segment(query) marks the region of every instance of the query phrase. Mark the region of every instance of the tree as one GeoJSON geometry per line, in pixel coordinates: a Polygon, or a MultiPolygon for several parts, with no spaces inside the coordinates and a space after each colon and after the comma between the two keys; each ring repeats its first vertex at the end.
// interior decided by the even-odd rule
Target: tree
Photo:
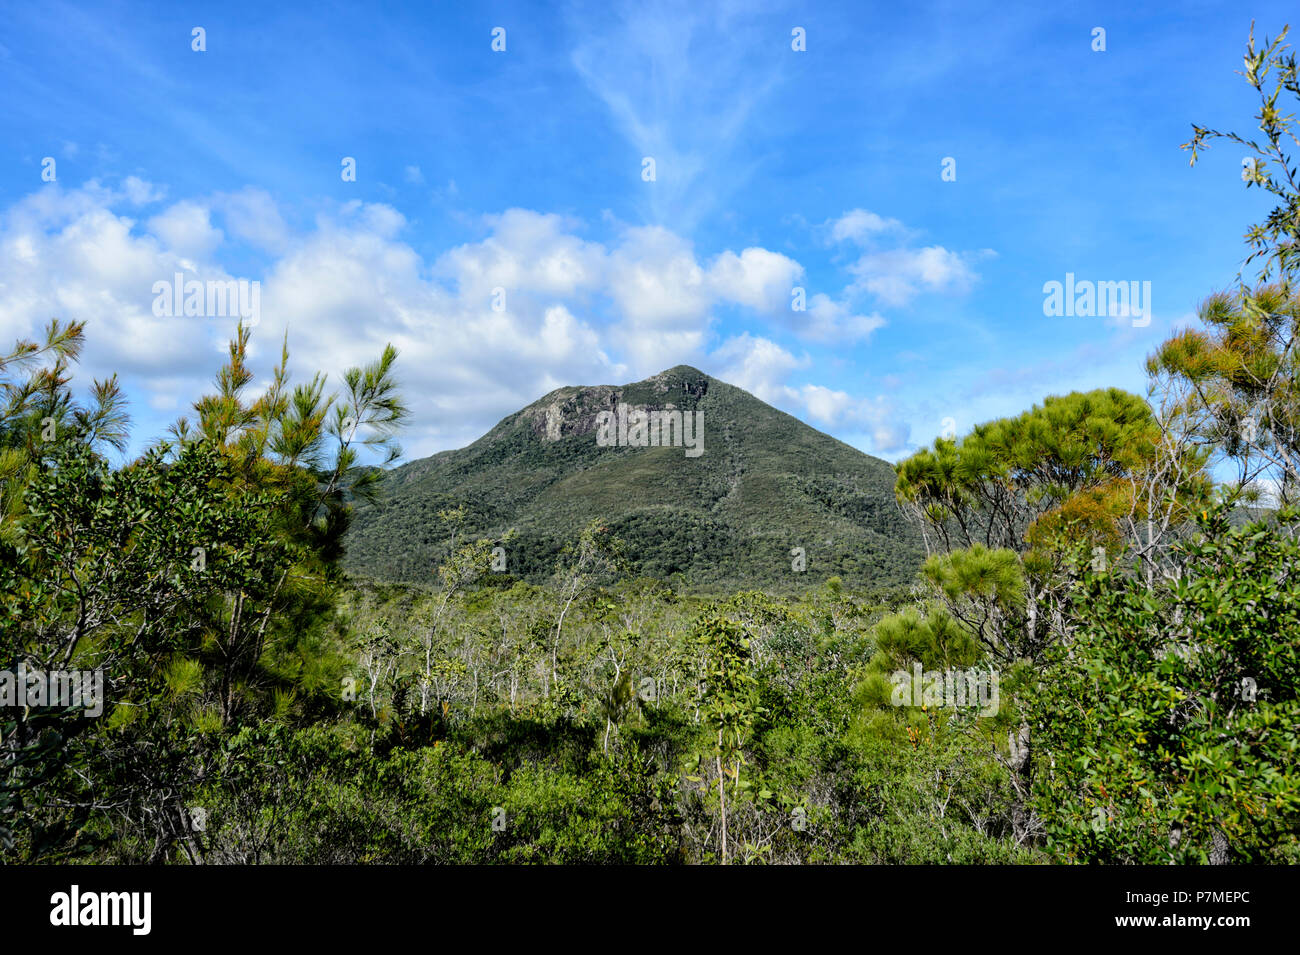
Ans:
{"type": "Polygon", "coordinates": [[[183,417],[171,429],[178,450],[200,441],[221,449],[235,468],[234,486],[272,494],[278,504],[271,522],[293,558],[262,591],[227,589],[209,603],[209,630],[218,658],[220,714],[226,725],[235,719],[240,686],[253,677],[266,646],[269,625],[278,613],[313,600],[315,590],[337,575],[353,498],[373,498],[384,470],[358,464],[360,446],[380,452],[384,464],[401,455],[393,435],[408,415],[392,373],[398,352],[389,344],[375,363],[343,373],[343,391],[326,395],[326,377],[318,373],[308,382],[289,389],[287,335],[269,388],[251,402],[242,396],[254,377],[246,362],[250,331],[240,324],[230,345],[228,360],[215,377],[216,392],[195,402],[196,429],[183,417]]]}
{"type": "MultiPolygon", "coordinates": [[[[1022,415],[979,425],[961,441],[942,439],[897,465],[896,494],[903,509],[922,525],[929,556],[922,573],[928,598],[922,601],[920,626],[937,633],[956,621],[1002,669],[1040,665],[1046,651],[1072,635],[1069,599],[1082,573],[1081,554],[1109,563],[1125,551],[1147,563],[1149,578],[1164,531],[1185,524],[1193,504],[1204,500],[1209,483],[1200,449],[1167,442],[1159,420],[1144,399],[1115,388],[1048,398],[1022,415]]],[[[1020,801],[1016,808],[1016,841],[1028,839],[1035,824],[1027,808],[1034,765],[1030,749],[1030,726],[1024,723],[1008,732],[1006,763],[1020,801]]]]}
{"type": "Polygon", "coordinates": [[[1286,139],[1299,143],[1295,116],[1284,112],[1277,104],[1283,91],[1300,100],[1300,76],[1295,55],[1283,52],[1288,48],[1283,42],[1289,30],[1288,26],[1271,42],[1265,37],[1262,48],[1256,49],[1252,22],[1242,75],[1256,92],[1261,106],[1256,118],[1265,140],[1263,144],[1234,133],[1224,133],[1193,124],[1194,137],[1180,147],[1191,152],[1190,165],[1196,165],[1201,149],[1207,149],[1212,140],[1225,139],[1248,148],[1255,154],[1253,161],[1243,168],[1242,177],[1249,187],[1261,188],[1277,197],[1279,202],[1263,223],[1253,226],[1245,237],[1252,250],[1245,263],[1262,258],[1259,279],[1265,283],[1276,280],[1282,283],[1284,295],[1300,261],[1300,188],[1295,167],[1284,147],[1286,139]]]}
{"type": "Polygon", "coordinates": [[[178,660],[200,654],[208,626],[208,606],[215,593],[235,591],[254,601],[265,598],[276,575],[291,562],[288,550],[269,528],[276,501],[266,494],[228,492],[234,471],[229,461],[212,446],[196,442],[167,462],[161,449],[115,472],[85,443],[67,439],[46,452],[23,494],[24,511],[13,561],[0,562],[0,614],[3,618],[5,670],[20,664],[41,672],[94,671],[104,673],[105,721],[82,718],[76,711],[21,710],[14,725],[5,726],[0,758],[5,762],[46,733],[65,742],[50,761],[59,769],[36,778],[41,787],[25,787],[19,766],[5,766],[6,775],[28,791],[17,807],[28,810],[27,848],[37,851],[89,811],[111,807],[126,815],[138,809],[159,832],[179,833],[176,804],[155,804],[155,794],[174,788],[184,775],[176,766],[177,739],[168,739],[166,750],[146,759],[169,729],[202,724],[189,718],[189,704],[171,699],[167,676],[178,660]]]}
{"type": "Polygon", "coordinates": [[[1201,304],[1197,313],[1206,327],[1181,331],[1162,344],[1146,363],[1156,389],[1169,407],[1169,430],[1201,448],[1214,466],[1225,465],[1234,471],[1233,497],[1248,501],[1267,495],[1275,505],[1295,503],[1300,490],[1300,394],[1297,390],[1297,371],[1300,367],[1296,338],[1300,317],[1300,296],[1287,294],[1281,285],[1268,285],[1233,296],[1217,292],[1201,304]]]}
{"type": "Polygon", "coordinates": [[[545,695],[550,696],[556,687],[558,676],[558,657],[565,618],[576,600],[599,582],[624,571],[626,567],[622,541],[614,537],[603,521],[593,520],[584,529],[576,542],[565,547],[555,574],[559,591],[559,609],[550,646],[550,673],[545,695]]]}
{"type": "Polygon", "coordinates": [[[1071,640],[1049,647],[1048,665],[1031,697],[1038,747],[1049,766],[1035,778],[1036,807],[1046,826],[1048,845],[1073,860],[1115,862],[1216,861],[1272,858],[1289,836],[1293,853],[1296,818],[1295,654],[1296,604],[1285,581],[1294,574],[1296,555],[1297,404],[1295,334],[1300,305],[1293,282],[1300,234],[1300,190],[1283,140],[1297,141],[1295,121],[1277,105],[1282,92],[1300,97],[1295,57],[1284,53],[1283,35],[1256,50],[1253,26],[1242,73],[1260,97],[1261,142],[1193,125],[1191,163],[1213,139],[1224,138],[1252,150],[1242,179],[1277,196],[1281,203],[1245,236],[1260,270],[1253,288],[1238,275],[1238,290],[1209,296],[1198,311],[1204,327],[1174,334],[1147,361],[1161,434],[1156,463],[1136,484],[1150,513],[1163,501],[1164,533],[1128,534],[1126,553],[1139,564],[1105,562],[1070,594],[1071,640]],[[1259,498],[1261,480],[1281,507],[1268,522],[1229,532],[1227,516],[1237,503],[1259,498]],[[1202,468],[1233,467],[1235,479],[1212,506],[1202,468]]]}
{"type": "Polygon", "coordinates": [[[1300,319],[1300,291],[1293,280],[1300,261],[1300,181],[1285,141],[1299,142],[1300,124],[1278,101],[1283,93],[1300,102],[1297,60],[1284,43],[1288,30],[1256,49],[1253,23],[1241,73],[1259,98],[1258,124],[1262,141],[1193,124],[1194,136],[1181,147],[1190,152],[1192,166],[1213,140],[1226,139],[1252,151],[1241,174],[1248,188],[1261,188],[1279,200],[1264,221],[1251,227],[1245,237],[1251,250],[1243,265],[1258,261],[1259,269],[1252,285],[1238,273],[1236,291],[1212,294],[1197,310],[1204,327],[1185,330],[1171,337],[1148,359],[1147,368],[1171,406],[1170,427],[1202,445],[1214,459],[1235,469],[1235,492],[1247,501],[1267,494],[1276,504],[1294,504],[1300,492],[1300,396],[1297,390],[1297,324],[1300,319]]]}
{"type": "Polygon", "coordinates": [[[704,616],[696,623],[691,637],[700,654],[703,701],[700,712],[702,722],[716,734],[712,751],[716,768],[720,818],[720,855],[722,864],[728,864],[727,805],[725,783],[727,776],[733,780],[733,799],[741,787],[740,769],[744,763],[743,748],[750,734],[757,711],[757,681],[751,665],[750,641],[741,625],[720,616],[704,616]]]}
{"type": "MultiPolygon", "coordinates": [[[[1161,465],[1161,428],[1148,403],[1138,396],[1114,388],[1047,398],[1025,414],[980,425],[961,441],[941,439],[897,465],[896,494],[902,507],[925,529],[927,554],[980,544],[1024,553],[1038,577],[1061,570],[1061,562],[1077,539],[1127,536],[1152,515],[1152,503],[1137,491],[1143,478],[1161,465]],[[1070,531],[1068,542],[1048,528],[1054,523],[1070,531]],[[1085,498],[1098,506],[1089,510],[1078,506],[1085,498]]],[[[1169,485],[1185,496],[1203,484],[1203,462],[1187,451],[1169,485]]]]}
{"type": "Polygon", "coordinates": [[[463,531],[467,513],[464,507],[440,510],[439,517],[450,532],[450,556],[437,569],[441,590],[431,617],[421,631],[420,643],[424,658],[421,691],[420,714],[426,716],[434,689],[434,675],[437,668],[434,657],[438,638],[445,628],[448,610],[456,596],[488,573],[493,562],[493,548],[498,543],[506,543],[513,538],[510,532],[498,542],[483,538],[458,546],[458,540],[463,531]]]}
{"type": "Polygon", "coordinates": [[[63,323],[56,319],[48,324],[43,344],[20,339],[10,353],[0,356],[0,542],[13,542],[21,509],[22,492],[38,460],[53,442],[72,436],[99,450],[125,451],[129,417],[125,410],[125,398],[114,377],[92,382],[90,405],[77,404],[68,388],[70,366],[77,361],[85,342],[84,323],[63,323]]]}
{"type": "Polygon", "coordinates": [[[1040,759],[1051,768],[1035,777],[1035,806],[1045,825],[1048,849],[1071,861],[1127,864],[1296,861],[1300,856],[1300,729],[1300,592],[1293,583],[1300,570],[1300,546],[1295,537],[1300,511],[1286,509],[1273,520],[1229,530],[1226,505],[1219,505],[1197,520],[1203,537],[1175,545],[1183,576],[1151,586],[1131,575],[1092,573],[1074,599],[1080,629],[1071,645],[1056,647],[1028,706],[1040,759]]]}
{"type": "Polygon", "coordinates": [[[22,822],[16,843],[32,859],[93,838],[82,826],[92,814],[124,820],[153,844],[148,857],[157,862],[189,834],[182,801],[206,773],[204,736],[235,721],[241,702],[276,714],[290,702],[280,677],[263,666],[270,636],[294,641],[335,575],[352,497],[371,492],[379,475],[358,466],[355,445],[365,442],[396,454],[390,433],[405,415],[390,372],[396,353],[390,347],[376,364],[346,373],[344,394],[325,397],[323,377],[287,393],[287,346],[269,391],[249,404],[239,396],[252,377],[244,362],[248,334],[240,328],[218,380],[218,393],[198,402],[199,429],[179,421],[172,434],[132,463],[113,470],[98,447],[125,447],[125,416],[115,382],[96,383],[89,406],[72,400],[67,371],[82,342],[81,326],[52,323],[44,347],[22,341],[0,366],[4,410],[0,425],[5,525],[0,547],[0,665],[44,670],[97,670],[107,674],[107,719],[99,721],[44,707],[25,709],[0,729],[0,810],[22,822]],[[294,626],[286,626],[283,613],[296,610],[294,626]],[[31,367],[52,357],[52,368],[31,367]]]}

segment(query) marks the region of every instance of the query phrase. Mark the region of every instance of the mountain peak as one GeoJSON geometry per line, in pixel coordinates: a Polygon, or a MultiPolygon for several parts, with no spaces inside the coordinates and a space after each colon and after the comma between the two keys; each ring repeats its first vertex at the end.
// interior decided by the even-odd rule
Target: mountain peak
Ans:
{"type": "Polygon", "coordinates": [[[672,367],[652,376],[648,380],[668,378],[691,378],[715,380],[704,372],[692,366],[682,364],[672,367]]]}
{"type": "Polygon", "coordinates": [[[677,365],[635,383],[562,387],[504,419],[470,446],[406,464],[390,473],[383,501],[374,506],[359,506],[349,539],[347,564],[354,570],[381,579],[425,579],[436,561],[445,558],[446,538],[436,515],[446,507],[466,506],[466,533],[494,539],[514,528],[505,573],[537,582],[552,573],[557,556],[588,520],[601,519],[627,543],[636,574],[667,580],[679,573],[689,588],[755,586],[795,589],[836,575],[849,586],[891,584],[910,580],[924,555],[920,537],[905,522],[894,499],[894,470],[888,463],[863,453],[691,365],[677,365]],[[601,441],[610,413],[627,422],[624,408],[677,415],[684,433],[690,413],[692,455],[662,437],[675,433],[658,418],[660,441],[625,441],[601,441]]]}

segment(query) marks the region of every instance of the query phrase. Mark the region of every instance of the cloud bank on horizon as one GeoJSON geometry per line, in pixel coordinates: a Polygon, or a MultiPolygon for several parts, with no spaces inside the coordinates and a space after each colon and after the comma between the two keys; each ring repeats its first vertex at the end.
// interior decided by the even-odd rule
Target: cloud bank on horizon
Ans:
{"type": "Polygon", "coordinates": [[[137,451],[206,390],[236,320],[158,307],[160,284],[256,282],[261,292],[252,343],[259,372],[267,375],[287,333],[294,370],[337,373],[394,343],[414,423],[403,438],[409,459],[471,442],[502,417],[559,386],[634,381],[676,364],[693,364],[872,454],[895,460],[943,431],[1022,410],[1050,393],[1109,385],[1143,391],[1141,359],[1210,292],[1230,284],[1244,255],[1239,234],[1261,211],[1238,179],[1239,158],[1221,152],[1191,171],[1178,147],[1191,121],[1231,124],[1243,114],[1230,75],[1248,26],[1229,5],[1193,14],[1206,22],[1175,38],[1119,3],[1084,13],[1021,12],[992,24],[970,8],[825,5],[574,4],[546,18],[524,3],[477,11],[408,10],[321,18],[237,4],[205,14],[16,8],[0,47],[0,80],[17,95],[0,128],[8,145],[0,188],[0,337],[33,337],[53,316],[89,323],[81,379],[118,372],[132,400],[137,451]],[[1153,322],[1044,315],[1043,285],[1071,274],[1100,282],[1151,282],[1153,322]],[[1107,28],[1107,50],[1091,49],[1094,26],[1107,28]]]}

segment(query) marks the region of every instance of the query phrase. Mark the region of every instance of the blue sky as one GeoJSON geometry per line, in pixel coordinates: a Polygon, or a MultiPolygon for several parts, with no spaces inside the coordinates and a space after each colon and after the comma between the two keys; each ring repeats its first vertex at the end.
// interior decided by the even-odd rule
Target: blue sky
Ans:
{"type": "Polygon", "coordinates": [[[738,385],[860,449],[895,461],[942,431],[1021,411],[1050,394],[1113,385],[1143,393],[1142,359],[1210,293],[1232,284],[1246,252],[1241,235],[1270,205],[1240,181],[1242,150],[1218,145],[1193,169],[1180,148],[1194,123],[1249,133],[1256,103],[1239,70],[1252,17],[1271,36],[1287,22],[1283,3],[1084,4],[982,3],[383,4],[26,4],[0,3],[0,339],[34,336],[51,316],[88,321],[85,376],[119,372],[131,397],[138,451],[206,389],[234,323],[225,317],[155,316],[153,283],[173,277],[261,282],[255,365],[265,377],[287,328],[297,379],[366,361],[392,340],[414,419],[404,441],[408,459],[468,443],[509,413],[563,384],[624,383],[684,362],[738,385]],[[1043,315],[1044,285],[1069,273],[1082,280],[1151,282],[1152,321],[1043,315]],[[344,156],[356,159],[356,182],[340,176],[344,156]],[[808,310],[791,309],[793,288],[804,288],[808,310]],[[505,52],[492,51],[493,28],[505,28],[505,52]],[[205,30],[206,51],[192,50],[192,28],[205,30]],[[1093,28],[1105,29],[1105,52],[1093,51],[1093,28]],[[792,50],[794,28],[804,29],[807,50],[792,50]],[[943,159],[955,159],[955,181],[941,178],[943,159]],[[643,180],[644,158],[655,159],[655,181],[643,180]],[[49,156],[57,178],[41,179],[49,156]]]}

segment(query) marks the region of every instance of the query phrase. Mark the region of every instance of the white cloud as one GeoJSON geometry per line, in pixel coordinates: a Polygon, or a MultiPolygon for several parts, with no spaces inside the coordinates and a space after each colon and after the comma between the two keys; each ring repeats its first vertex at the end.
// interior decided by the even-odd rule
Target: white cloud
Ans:
{"type": "Polygon", "coordinates": [[[270,252],[280,252],[288,247],[290,235],[290,230],[272,196],[264,190],[250,187],[236,192],[215,195],[212,200],[214,208],[220,211],[227,231],[234,237],[249,243],[257,249],[270,252]]]}
{"type": "Polygon", "coordinates": [[[677,328],[698,322],[706,316],[712,300],[705,270],[697,261],[690,243],[666,229],[658,226],[633,228],[626,231],[622,242],[609,259],[609,290],[621,313],[633,327],[677,328]]]}
{"type": "Polygon", "coordinates": [[[771,312],[789,309],[792,290],[804,273],[803,267],[797,262],[783,255],[760,248],[746,248],[740,255],[727,251],[718,256],[710,270],[710,277],[714,288],[720,298],[763,312],[771,312]]]}
{"type": "Polygon", "coordinates": [[[871,398],[852,396],[845,392],[807,383],[799,389],[799,396],[811,421],[823,427],[831,427],[865,435],[869,440],[870,451],[877,454],[889,454],[906,447],[910,430],[890,397],[881,395],[871,398]]]}
{"type": "Polygon", "coordinates": [[[791,373],[809,366],[812,361],[806,356],[799,358],[770,340],[743,333],[726,340],[709,358],[716,368],[715,377],[737,386],[772,404],[791,399],[796,393],[784,383],[791,373]]]}
{"type": "Polygon", "coordinates": [[[835,242],[850,241],[864,245],[869,238],[887,232],[901,231],[903,227],[899,220],[885,217],[861,208],[857,208],[844,213],[839,219],[828,223],[831,240],[835,242]]]}
{"type": "Polygon", "coordinates": [[[505,288],[508,302],[515,292],[548,296],[571,296],[591,290],[601,281],[606,253],[601,245],[584,241],[569,231],[577,225],[557,215],[545,215],[522,209],[510,209],[500,215],[484,217],[492,232],[480,242],[460,246],[445,254],[435,266],[435,271],[457,283],[463,296],[487,304],[494,288],[505,288]]]}
{"type": "Polygon", "coordinates": [[[146,205],[161,200],[165,194],[165,190],[156,188],[151,183],[134,176],[129,176],[123,182],[123,190],[129,202],[134,205],[146,205]]]}
{"type": "MultiPolygon", "coordinates": [[[[405,242],[406,219],[390,206],[355,201],[325,208],[306,231],[291,229],[271,195],[253,189],[176,202],[141,225],[113,209],[158,194],[153,186],[135,181],[116,191],[92,182],[79,190],[43,189],[0,213],[0,331],[5,339],[34,336],[52,316],[89,321],[83,376],[120,372],[140,408],[152,409],[155,428],[140,441],[159,435],[165,415],[182,410],[208,389],[236,320],[154,316],[153,283],[173,280],[177,271],[201,280],[230,278],[219,262],[231,248],[242,257],[250,245],[267,255],[261,274],[237,276],[261,281],[261,320],[252,333],[252,363],[261,381],[270,371],[286,329],[297,375],[326,370],[333,382],[349,366],[373,360],[388,341],[401,350],[397,373],[415,414],[406,442],[410,457],[469,443],[506,415],[561,384],[626,381],[707,356],[718,306],[735,306],[789,324],[789,287],[803,275],[803,266],[786,256],[756,246],[700,260],[689,241],[662,227],[623,228],[609,246],[579,236],[580,223],[517,208],[480,220],[483,236],[428,261],[405,242]],[[492,289],[506,289],[505,310],[494,311],[492,289]]],[[[854,420],[863,413],[853,398],[808,385],[790,386],[787,378],[810,364],[768,339],[746,335],[730,339],[712,356],[723,378],[825,423],[854,420]]],[[[833,340],[863,338],[883,320],[814,295],[801,334],[833,340]]]]}
{"type": "Polygon", "coordinates": [[[148,229],[174,251],[189,258],[207,259],[221,242],[223,238],[222,232],[213,226],[210,219],[210,209],[192,200],[184,200],[173,205],[146,223],[148,229]]]}
{"type": "Polygon", "coordinates": [[[715,376],[748,391],[770,404],[806,418],[820,428],[843,428],[862,436],[867,449],[876,454],[889,454],[905,448],[910,430],[891,399],[885,396],[870,398],[853,396],[844,391],[809,383],[798,385],[788,383],[791,375],[812,366],[808,356],[798,357],[771,341],[746,334],[727,339],[710,357],[717,367],[715,376]]]}
{"type": "MultiPolygon", "coordinates": [[[[215,326],[201,321],[157,317],[152,314],[153,284],[183,270],[184,255],[154,235],[133,235],[134,220],[114,214],[101,203],[114,198],[94,184],[85,189],[59,195],[42,192],[16,203],[0,219],[0,329],[6,341],[21,337],[36,337],[49,319],[88,320],[88,345],[83,364],[84,375],[101,377],[116,371],[146,382],[150,379],[193,375],[192,383],[211,375],[215,326]]],[[[169,230],[184,237],[186,214],[163,221],[169,230]]],[[[219,268],[204,266],[195,278],[228,278],[219,268]]]]}
{"type": "Polygon", "coordinates": [[[866,315],[855,314],[846,304],[834,301],[824,294],[819,293],[810,298],[806,313],[808,320],[806,325],[799,330],[803,337],[819,342],[852,343],[868,339],[871,333],[887,324],[885,319],[876,312],[866,315]]]}
{"type": "Polygon", "coordinates": [[[938,246],[931,246],[920,249],[898,249],[865,253],[849,270],[857,277],[852,288],[870,293],[889,305],[905,305],[921,292],[965,293],[979,278],[968,262],[969,256],[938,246]]]}

